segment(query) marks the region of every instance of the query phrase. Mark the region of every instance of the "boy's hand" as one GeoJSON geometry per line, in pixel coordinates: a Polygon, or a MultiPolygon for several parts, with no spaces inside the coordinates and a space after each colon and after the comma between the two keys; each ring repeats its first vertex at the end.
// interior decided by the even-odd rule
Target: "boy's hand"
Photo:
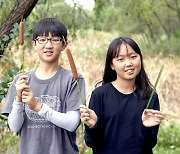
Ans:
{"type": "Polygon", "coordinates": [[[159,125],[164,117],[163,116],[162,112],[157,110],[149,109],[147,109],[143,112],[142,117],[142,122],[145,127],[150,127],[154,126],[159,125]]]}
{"type": "Polygon", "coordinates": [[[27,83],[28,76],[27,75],[23,75],[19,77],[15,84],[16,90],[16,101],[18,102],[22,102],[22,92],[25,88],[29,88],[29,87],[27,83]]]}
{"type": "Polygon", "coordinates": [[[23,90],[22,95],[22,102],[26,103],[30,109],[36,112],[37,112],[42,108],[42,104],[38,103],[35,98],[33,92],[28,88],[27,88],[23,90]]]}
{"type": "Polygon", "coordinates": [[[97,117],[96,113],[92,110],[88,108],[84,105],[80,105],[81,120],[84,124],[86,124],[91,128],[95,127],[95,126],[97,122],[97,117]]]}

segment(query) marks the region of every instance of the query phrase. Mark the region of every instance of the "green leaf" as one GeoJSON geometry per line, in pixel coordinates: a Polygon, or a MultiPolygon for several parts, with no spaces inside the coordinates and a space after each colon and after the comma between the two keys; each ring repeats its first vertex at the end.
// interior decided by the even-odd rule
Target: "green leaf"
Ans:
{"type": "Polygon", "coordinates": [[[9,37],[13,39],[14,37],[15,39],[15,35],[12,33],[11,32],[9,36],[11,36],[9,37]]]}
{"type": "Polygon", "coordinates": [[[8,88],[8,84],[6,82],[2,82],[2,88],[8,88]]]}
{"type": "Polygon", "coordinates": [[[6,76],[2,76],[2,78],[1,78],[3,82],[8,82],[8,78],[6,76]]]}
{"type": "Polygon", "coordinates": [[[1,102],[4,97],[5,96],[0,94],[0,104],[1,102]]]}
{"type": "Polygon", "coordinates": [[[0,93],[0,99],[3,99],[4,97],[4,93],[0,93]]]}
{"type": "Polygon", "coordinates": [[[3,1],[4,0],[0,0],[0,7],[2,7],[3,1]]]}
{"type": "Polygon", "coordinates": [[[14,73],[15,74],[17,74],[19,72],[20,68],[16,65],[13,67],[14,73]]]}
{"type": "Polygon", "coordinates": [[[155,82],[155,84],[151,93],[150,97],[146,106],[145,110],[148,109],[149,106],[153,96],[156,90],[156,87],[158,83],[164,67],[164,65],[162,65],[159,72],[155,82]]]}
{"type": "Polygon", "coordinates": [[[2,45],[1,43],[1,49],[4,49],[5,48],[3,43],[2,45]]]}
{"type": "Polygon", "coordinates": [[[9,40],[9,36],[8,35],[4,35],[2,39],[4,41],[5,41],[9,40]]]}
{"type": "Polygon", "coordinates": [[[19,28],[19,24],[17,23],[15,23],[14,26],[13,30],[14,29],[18,29],[19,28]]]}
{"type": "Polygon", "coordinates": [[[24,35],[26,37],[30,36],[30,32],[25,32],[24,35]]]}
{"type": "Polygon", "coordinates": [[[13,71],[9,70],[7,72],[10,77],[13,77],[14,75],[13,71]]]}
{"type": "Polygon", "coordinates": [[[16,29],[12,29],[12,33],[16,36],[18,36],[18,30],[16,29]]]}
{"type": "Polygon", "coordinates": [[[20,68],[20,70],[22,70],[23,71],[25,67],[24,67],[23,63],[20,68]]]}
{"type": "Polygon", "coordinates": [[[13,61],[13,58],[11,57],[9,57],[5,55],[3,55],[4,60],[12,62],[10,61],[13,61]]]}

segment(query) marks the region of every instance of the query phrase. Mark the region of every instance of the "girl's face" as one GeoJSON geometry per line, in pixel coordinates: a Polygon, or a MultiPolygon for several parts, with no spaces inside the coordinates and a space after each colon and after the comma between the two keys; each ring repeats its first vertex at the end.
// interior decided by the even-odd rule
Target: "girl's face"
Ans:
{"type": "Polygon", "coordinates": [[[140,55],[135,52],[128,44],[123,44],[125,43],[121,44],[120,51],[117,57],[113,58],[112,61],[111,68],[116,71],[117,76],[117,80],[124,80],[122,81],[129,80],[134,80],[135,83],[136,76],[139,74],[141,67],[141,62],[140,55]]]}
{"type": "Polygon", "coordinates": [[[54,36],[52,36],[49,32],[49,36],[41,36],[37,37],[35,41],[32,41],[32,43],[34,48],[37,52],[41,62],[50,63],[58,62],[60,54],[60,53],[66,46],[61,39],[61,38],[54,36]]]}

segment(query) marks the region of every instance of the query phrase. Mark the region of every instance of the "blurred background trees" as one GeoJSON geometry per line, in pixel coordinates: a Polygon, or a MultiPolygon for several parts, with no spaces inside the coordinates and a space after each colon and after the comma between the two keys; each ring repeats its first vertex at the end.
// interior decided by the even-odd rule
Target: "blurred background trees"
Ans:
{"type": "MultiPolygon", "coordinates": [[[[36,21],[44,17],[56,17],[60,19],[67,25],[69,32],[72,37],[76,37],[77,33],[88,29],[92,29],[98,31],[114,32],[119,33],[119,35],[127,35],[131,36],[134,35],[138,35],[143,38],[145,45],[152,48],[154,52],[157,52],[156,47],[161,47],[161,52],[173,53],[177,53],[180,46],[177,42],[180,37],[180,2],[177,0],[135,0],[94,0],[95,4],[93,10],[90,11],[83,9],[83,6],[79,4],[77,0],[73,0],[70,6],[63,0],[18,0],[12,0],[10,1],[0,0],[0,27],[0,39],[2,40],[3,35],[8,35],[10,30],[6,32],[4,29],[8,29],[9,25],[7,24],[11,24],[11,28],[13,28],[12,22],[18,23],[22,17],[22,15],[25,19],[29,26],[25,28],[31,29],[36,21]],[[33,5],[26,5],[25,9],[24,16],[21,10],[23,9],[21,7],[18,11],[17,7],[19,7],[25,2],[33,5]],[[7,23],[4,27],[4,23],[11,17],[11,23],[7,23]],[[13,13],[12,9],[17,12],[13,16],[8,14],[13,13]],[[15,15],[19,17],[12,21],[15,15]]],[[[89,5],[88,0],[83,0],[89,5]]]]}

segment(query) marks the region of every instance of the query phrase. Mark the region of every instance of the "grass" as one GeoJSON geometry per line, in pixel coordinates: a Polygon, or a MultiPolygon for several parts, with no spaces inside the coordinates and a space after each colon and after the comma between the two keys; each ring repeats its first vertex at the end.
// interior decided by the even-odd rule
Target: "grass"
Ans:
{"type": "Polygon", "coordinates": [[[19,138],[16,134],[11,132],[6,128],[7,129],[0,129],[0,153],[3,154],[18,154],[18,148],[19,138]]]}
{"type": "Polygon", "coordinates": [[[172,148],[168,149],[164,147],[160,147],[156,148],[153,152],[153,154],[180,154],[180,148],[174,148],[176,149],[172,148]]]}
{"type": "Polygon", "coordinates": [[[158,137],[158,141],[157,146],[153,149],[154,154],[179,154],[180,152],[180,122],[174,119],[167,118],[162,124],[160,127],[158,137]]]}

